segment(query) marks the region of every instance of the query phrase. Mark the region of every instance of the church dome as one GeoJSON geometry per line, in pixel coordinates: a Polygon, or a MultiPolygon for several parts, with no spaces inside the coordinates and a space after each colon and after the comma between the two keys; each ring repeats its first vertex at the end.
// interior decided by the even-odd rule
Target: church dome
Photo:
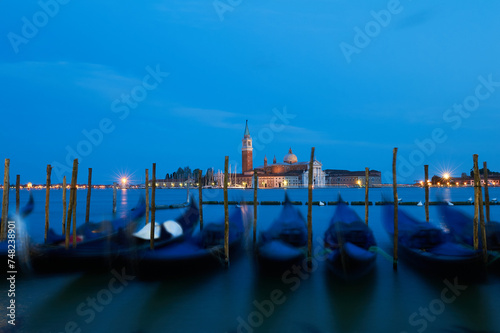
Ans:
{"type": "Polygon", "coordinates": [[[298,160],[296,155],[294,154],[293,153],[291,148],[290,147],[289,152],[287,155],[285,155],[283,162],[285,163],[292,164],[297,163],[298,160]]]}

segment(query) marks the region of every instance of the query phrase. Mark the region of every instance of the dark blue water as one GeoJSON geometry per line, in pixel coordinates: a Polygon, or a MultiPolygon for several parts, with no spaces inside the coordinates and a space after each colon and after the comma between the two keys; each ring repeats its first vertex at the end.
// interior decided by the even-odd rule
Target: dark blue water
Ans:
{"type": "MultiPolygon", "coordinates": [[[[299,268],[285,279],[259,276],[250,251],[232,260],[229,268],[200,273],[191,276],[153,281],[142,281],[119,269],[99,274],[28,275],[19,273],[16,287],[17,331],[24,332],[311,332],[500,332],[500,276],[490,273],[485,281],[466,283],[429,276],[413,269],[410,264],[400,260],[397,273],[392,270],[392,262],[379,255],[375,271],[359,281],[346,283],[331,277],[322,260],[316,260],[311,273],[299,268]],[[454,293],[450,289],[449,284],[458,283],[454,293]],[[115,275],[121,275],[122,283],[115,275]]],[[[112,219],[112,190],[92,190],[91,220],[112,219]]],[[[43,241],[45,191],[35,191],[36,209],[27,221],[29,231],[35,241],[43,241]]],[[[313,231],[316,248],[322,243],[315,240],[322,237],[336,206],[313,206],[313,231]]],[[[351,201],[364,201],[364,189],[314,189],[314,200],[334,201],[340,190],[344,200],[351,201]]],[[[389,238],[381,228],[380,206],[370,206],[370,224],[381,247],[390,253],[391,247],[389,238]]],[[[62,216],[61,191],[53,190],[50,196],[50,223],[57,231],[61,232],[62,216]]],[[[474,194],[472,188],[431,189],[431,200],[435,199],[437,194],[456,201],[465,201],[474,194]]],[[[118,190],[118,214],[133,207],[144,190],[118,190]]],[[[186,190],[157,190],[157,205],[185,202],[186,190]]],[[[258,206],[258,229],[266,228],[280,212],[280,206],[258,206]]],[[[204,209],[205,223],[223,219],[223,205],[205,205],[204,209]]],[[[399,188],[399,196],[405,201],[424,201],[423,189],[399,188]]],[[[284,190],[259,190],[259,200],[283,200],[284,190]]],[[[253,190],[229,190],[229,200],[253,200],[253,190]]],[[[80,224],[84,221],[86,191],[80,190],[78,194],[77,219],[80,224]]],[[[307,189],[287,190],[292,200],[307,201],[307,189]]],[[[163,221],[178,215],[181,210],[163,210],[156,213],[157,221],[163,221]]],[[[204,190],[204,200],[223,200],[222,190],[204,190]]],[[[420,219],[424,219],[424,207],[400,207],[420,219]]],[[[4,281],[1,292],[1,306],[5,309],[7,298],[7,285],[4,281]]],[[[370,201],[380,201],[381,189],[370,189],[370,201]]],[[[500,205],[491,208],[492,219],[500,221],[500,205]]],[[[5,331],[9,327],[2,309],[0,325],[5,331]]],[[[364,217],[364,206],[351,206],[360,216],[364,217]]],[[[430,206],[431,222],[437,223],[435,207],[430,206]]],[[[500,188],[490,190],[491,197],[500,197],[500,188]]],[[[456,206],[472,215],[473,206],[456,206]]],[[[11,211],[15,209],[15,194],[11,191],[11,211]]],[[[308,206],[296,206],[306,216],[308,206]]],[[[22,191],[21,202],[26,202],[28,193],[22,191]]]]}

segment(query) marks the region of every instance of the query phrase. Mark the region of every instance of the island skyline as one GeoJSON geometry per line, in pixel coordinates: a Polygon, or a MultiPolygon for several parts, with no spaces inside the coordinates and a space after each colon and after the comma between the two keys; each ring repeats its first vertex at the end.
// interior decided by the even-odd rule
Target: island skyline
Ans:
{"type": "MultiPolygon", "coordinates": [[[[262,160],[267,152],[285,152],[292,146],[295,154],[305,160],[313,145],[323,164],[337,169],[360,170],[366,167],[390,174],[393,148],[398,146],[398,182],[407,183],[423,178],[423,164],[429,164],[430,174],[468,172],[475,153],[494,170],[500,170],[500,156],[493,145],[499,140],[500,72],[497,65],[500,54],[500,46],[494,42],[500,24],[494,15],[500,8],[498,3],[464,4],[458,7],[427,2],[387,1],[340,2],[308,4],[305,9],[299,2],[267,4],[245,2],[231,8],[200,1],[172,1],[167,4],[154,1],[111,9],[101,3],[43,1],[29,5],[11,2],[0,3],[1,13],[8,13],[0,25],[1,39],[0,70],[3,92],[2,158],[11,158],[11,174],[20,174],[25,181],[44,182],[47,163],[53,166],[53,181],[60,182],[63,175],[70,176],[72,159],[79,155],[80,171],[93,167],[95,183],[111,182],[124,172],[143,180],[144,169],[155,163],[165,173],[181,164],[203,169],[220,168],[227,154],[234,161],[240,161],[239,142],[242,124],[248,118],[263,149],[254,151],[255,160],[262,160]],[[260,17],[258,26],[253,20],[260,17]]],[[[85,183],[85,172],[79,172],[79,183],[85,183]]]]}

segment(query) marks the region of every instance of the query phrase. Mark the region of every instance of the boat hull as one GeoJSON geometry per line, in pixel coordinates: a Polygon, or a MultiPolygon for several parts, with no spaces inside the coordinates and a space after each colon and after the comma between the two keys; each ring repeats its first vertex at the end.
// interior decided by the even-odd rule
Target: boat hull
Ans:
{"type": "MultiPolygon", "coordinates": [[[[212,223],[206,224],[203,230],[188,238],[183,241],[153,251],[149,250],[145,250],[139,253],[134,263],[134,268],[138,275],[146,279],[189,274],[225,266],[224,236],[225,226],[223,222],[221,223],[212,223]]],[[[228,240],[230,259],[234,261],[242,251],[243,245],[247,231],[245,226],[249,224],[250,215],[245,207],[235,208],[234,213],[229,216],[229,231],[228,240]]]]}
{"type": "Polygon", "coordinates": [[[347,280],[358,279],[367,274],[374,269],[376,262],[376,254],[350,243],[346,243],[342,249],[336,249],[329,254],[327,258],[327,264],[332,273],[339,277],[347,280]]]}
{"type": "Polygon", "coordinates": [[[286,271],[293,268],[293,266],[302,264],[306,257],[306,247],[296,247],[280,240],[274,240],[266,243],[259,246],[256,253],[259,266],[261,271],[272,275],[281,274],[286,271]]]}
{"type": "MultiPolygon", "coordinates": [[[[398,256],[419,271],[430,275],[449,276],[459,276],[464,278],[483,277],[485,270],[484,261],[481,251],[475,250],[456,241],[442,230],[428,223],[418,221],[408,215],[400,209],[399,212],[399,221],[398,256]]],[[[385,207],[384,228],[389,235],[393,240],[393,207],[385,207]]]]}

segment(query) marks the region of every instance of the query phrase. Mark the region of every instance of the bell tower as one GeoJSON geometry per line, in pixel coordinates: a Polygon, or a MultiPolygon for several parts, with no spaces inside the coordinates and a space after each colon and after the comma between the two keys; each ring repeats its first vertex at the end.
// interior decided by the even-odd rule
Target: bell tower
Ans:
{"type": "Polygon", "coordinates": [[[253,154],[252,139],[249,132],[248,125],[248,120],[246,120],[246,125],[244,134],[244,138],[242,140],[242,173],[253,170],[253,154]]]}

